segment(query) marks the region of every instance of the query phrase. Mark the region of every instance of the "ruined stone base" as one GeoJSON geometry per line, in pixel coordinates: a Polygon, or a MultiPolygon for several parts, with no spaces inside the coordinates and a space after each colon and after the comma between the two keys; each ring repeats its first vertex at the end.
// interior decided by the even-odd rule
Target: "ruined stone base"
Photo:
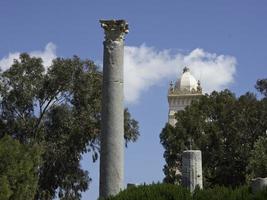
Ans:
{"type": "Polygon", "coordinates": [[[186,150],[188,151],[184,151],[182,157],[182,185],[190,190],[190,192],[193,192],[197,186],[198,187],[201,189],[203,188],[202,171],[202,160],[201,151],[199,150],[186,150]]]}
{"type": "Polygon", "coordinates": [[[254,193],[267,187],[267,177],[265,178],[258,178],[252,179],[251,186],[253,194],[254,193]]]}

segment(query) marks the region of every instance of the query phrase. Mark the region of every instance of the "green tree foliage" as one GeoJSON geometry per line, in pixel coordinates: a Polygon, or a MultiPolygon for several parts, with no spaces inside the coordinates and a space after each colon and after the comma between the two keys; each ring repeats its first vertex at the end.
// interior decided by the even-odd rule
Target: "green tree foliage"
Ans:
{"type": "Polygon", "coordinates": [[[131,117],[130,113],[127,108],[124,111],[124,131],[128,134],[124,134],[125,144],[126,148],[129,141],[133,142],[137,141],[139,134],[139,129],[138,122],[134,119],[131,117]]]}
{"type": "Polygon", "coordinates": [[[245,183],[247,174],[251,173],[248,167],[249,161],[252,155],[255,143],[260,137],[267,137],[265,133],[267,128],[267,98],[259,100],[252,93],[247,93],[238,98],[228,90],[220,92],[214,92],[209,95],[202,96],[199,100],[194,102],[183,111],[178,112],[176,115],[177,122],[175,128],[167,124],[160,134],[161,143],[165,149],[164,156],[166,163],[164,167],[165,178],[164,182],[174,183],[180,181],[180,176],[175,173],[177,169],[181,169],[181,158],[183,150],[190,149],[189,140],[193,141],[192,148],[202,150],[204,182],[206,186],[220,185],[229,186],[237,186],[245,183]]]}
{"type": "Polygon", "coordinates": [[[254,145],[254,149],[252,151],[251,156],[249,160],[249,164],[248,168],[252,177],[266,177],[267,175],[267,131],[265,137],[259,137],[257,141],[256,141],[254,145]]]}
{"type": "MultiPolygon", "coordinates": [[[[248,169],[250,172],[248,178],[259,177],[266,177],[267,173],[267,129],[265,132],[266,136],[262,136],[258,138],[254,145],[254,149],[252,151],[251,156],[249,160],[249,164],[248,169]]],[[[267,79],[259,79],[256,84],[256,89],[265,96],[265,101],[267,97],[267,79]]]]}
{"type": "Polygon", "coordinates": [[[267,96],[267,79],[260,79],[258,80],[257,81],[256,86],[255,86],[258,91],[262,93],[266,98],[267,96]]]}
{"type": "Polygon", "coordinates": [[[7,135],[6,135],[0,139],[0,200],[33,200],[37,188],[38,180],[38,167],[41,162],[41,153],[40,148],[35,145],[27,144],[28,145],[21,144],[16,140],[7,135]]]}
{"type": "MultiPolygon", "coordinates": [[[[22,144],[37,143],[43,146],[44,150],[42,157],[43,163],[39,168],[39,172],[38,191],[36,195],[36,199],[52,199],[57,195],[62,199],[80,199],[82,191],[85,191],[89,185],[90,179],[87,171],[81,169],[80,162],[82,154],[88,152],[92,153],[93,161],[98,158],[100,126],[101,117],[100,113],[101,107],[101,99],[102,73],[92,61],[88,60],[82,60],[76,56],[70,59],[56,58],[48,69],[45,69],[40,58],[31,57],[25,53],[20,55],[20,59],[15,60],[11,68],[5,71],[0,74],[0,96],[1,100],[0,109],[0,138],[2,133],[6,133],[19,140],[22,144]]],[[[139,134],[138,129],[138,124],[131,116],[127,108],[125,111],[126,118],[125,125],[125,139],[126,143],[136,140],[139,134]]]]}

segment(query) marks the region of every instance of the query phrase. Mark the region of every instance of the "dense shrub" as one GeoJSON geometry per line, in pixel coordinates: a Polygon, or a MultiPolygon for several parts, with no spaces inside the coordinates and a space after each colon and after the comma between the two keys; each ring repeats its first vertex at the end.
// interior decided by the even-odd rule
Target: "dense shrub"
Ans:
{"type": "Polygon", "coordinates": [[[193,195],[193,200],[267,200],[267,189],[262,191],[255,194],[252,193],[249,187],[245,186],[241,186],[243,187],[235,188],[235,189],[223,187],[217,187],[210,189],[200,190],[196,191],[193,195]]]}
{"type": "Polygon", "coordinates": [[[196,190],[193,195],[190,195],[189,191],[181,186],[169,184],[154,184],[150,185],[144,185],[136,187],[129,188],[119,193],[117,196],[108,198],[105,200],[267,200],[267,189],[262,191],[255,194],[252,193],[249,187],[244,186],[235,189],[223,187],[217,187],[210,189],[200,190],[196,190]]]}
{"type": "Polygon", "coordinates": [[[193,200],[250,200],[254,199],[251,197],[253,196],[248,187],[242,187],[235,189],[223,187],[215,187],[215,188],[203,190],[199,190],[193,194],[193,200]]]}
{"type": "Polygon", "coordinates": [[[185,188],[170,184],[154,184],[150,185],[144,185],[136,187],[132,187],[119,193],[117,196],[108,198],[107,200],[191,200],[191,196],[188,190],[185,189],[185,188]]]}

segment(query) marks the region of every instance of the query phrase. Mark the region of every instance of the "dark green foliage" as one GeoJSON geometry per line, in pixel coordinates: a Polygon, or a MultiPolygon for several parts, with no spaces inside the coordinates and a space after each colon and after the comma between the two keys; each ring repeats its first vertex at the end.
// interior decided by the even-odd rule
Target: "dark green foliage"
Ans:
{"type": "MultiPolygon", "coordinates": [[[[38,188],[35,199],[51,199],[58,196],[62,199],[80,199],[82,192],[88,189],[90,179],[87,171],[81,169],[80,163],[83,153],[91,152],[94,161],[98,158],[100,126],[101,118],[101,100],[102,72],[99,71],[97,66],[91,60],[82,60],[76,56],[70,59],[57,58],[46,71],[41,59],[32,57],[27,54],[21,54],[20,59],[15,60],[11,68],[4,72],[0,73],[0,139],[4,132],[19,140],[22,144],[35,143],[42,145],[44,150],[42,156],[43,163],[39,168],[39,175],[38,188]]],[[[138,123],[131,116],[127,108],[125,111],[125,139],[126,143],[137,140],[138,134],[138,123]]]]}
{"type": "Polygon", "coordinates": [[[248,93],[237,98],[230,91],[226,90],[221,92],[214,92],[209,95],[202,96],[199,100],[194,102],[183,111],[178,112],[176,115],[177,122],[175,128],[167,124],[160,134],[161,142],[165,149],[164,156],[166,163],[164,167],[165,178],[165,182],[173,183],[181,181],[179,176],[175,175],[176,169],[180,169],[181,157],[183,150],[189,149],[189,140],[193,141],[192,148],[202,150],[204,182],[206,186],[222,185],[235,187],[246,183],[248,175],[253,172],[248,167],[253,151],[255,142],[261,137],[266,138],[267,120],[267,98],[257,100],[254,94],[248,93]]]}
{"type": "Polygon", "coordinates": [[[266,97],[267,97],[267,79],[260,79],[258,80],[257,81],[256,86],[255,86],[257,90],[261,93],[266,97]]]}
{"type": "MultiPolygon", "coordinates": [[[[254,147],[254,148],[252,151],[251,156],[249,160],[249,164],[248,169],[249,169],[251,173],[251,177],[266,177],[267,175],[267,137],[259,137],[259,139],[255,142],[254,147]]],[[[267,135],[267,132],[266,133],[267,135]]]]}
{"type": "Polygon", "coordinates": [[[193,195],[193,200],[240,200],[265,200],[267,197],[267,187],[265,190],[258,192],[255,194],[252,193],[249,187],[243,186],[241,187],[235,188],[235,189],[223,187],[216,187],[211,189],[201,190],[196,191],[193,195]]]}
{"type": "Polygon", "coordinates": [[[153,184],[151,185],[145,185],[136,187],[132,187],[119,193],[117,196],[108,198],[107,200],[191,200],[191,196],[189,191],[182,187],[176,186],[178,185],[166,184],[153,184]]]}
{"type": "Polygon", "coordinates": [[[180,186],[169,184],[154,184],[150,185],[146,185],[130,188],[123,191],[114,197],[107,198],[106,200],[267,200],[267,187],[266,189],[255,194],[252,193],[249,188],[244,186],[234,189],[223,187],[216,187],[212,189],[202,190],[197,190],[191,195],[189,191],[184,188],[180,186]]]}
{"type": "Polygon", "coordinates": [[[135,119],[131,118],[131,116],[127,108],[124,111],[124,130],[127,134],[124,135],[125,142],[126,148],[129,141],[134,142],[136,141],[139,135],[139,128],[138,123],[135,119]]]}
{"type": "Polygon", "coordinates": [[[38,167],[41,163],[41,153],[40,148],[35,145],[27,144],[28,145],[21,144],[16,140],[7,135],[6,135],[0,139],[0,200],[33,200],[37,188],[38,180],[38,167]]]}

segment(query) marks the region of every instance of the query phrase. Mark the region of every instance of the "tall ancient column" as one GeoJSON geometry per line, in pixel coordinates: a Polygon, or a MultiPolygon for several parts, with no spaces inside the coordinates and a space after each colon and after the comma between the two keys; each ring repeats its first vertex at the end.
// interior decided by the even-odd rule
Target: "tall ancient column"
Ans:
{"type": "Polygon", "coordinates": [[[103,67],[102,108],[102,112],[101,116],[102,120],[101,140],[100,161],[100,197],[106,197],[117,194],[123,187],[124,165],[124,124],[123,81],[123,66],[124,44],[124,37],[127,32],[128,34],[128,25],[126,21],[122,20],[100,20],[101,25],[105,32],[104,49],[103,67]]]}

